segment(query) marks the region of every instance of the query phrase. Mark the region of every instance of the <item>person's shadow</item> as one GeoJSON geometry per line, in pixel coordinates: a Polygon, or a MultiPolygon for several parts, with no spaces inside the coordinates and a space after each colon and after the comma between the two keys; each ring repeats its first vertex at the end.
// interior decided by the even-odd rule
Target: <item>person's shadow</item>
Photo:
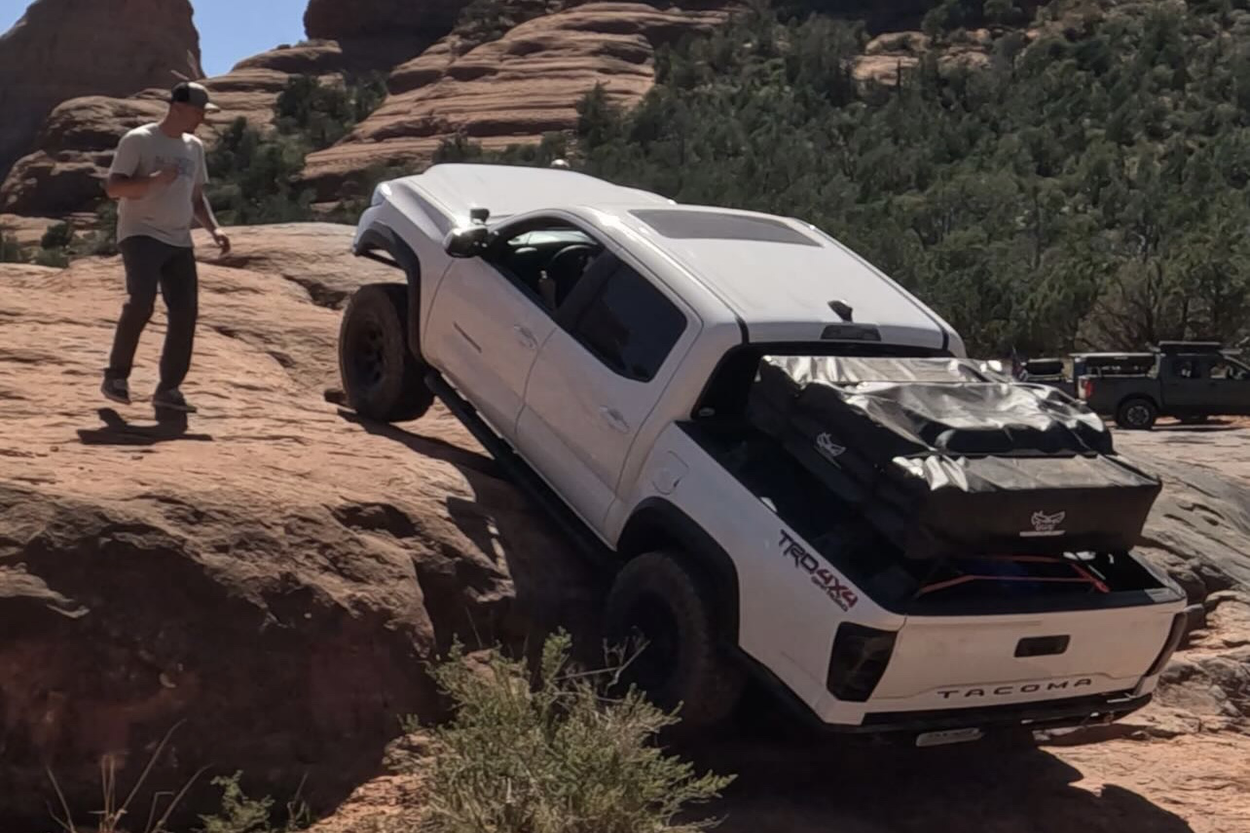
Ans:
{"type": "Polygon", "coordinates": [[[159,443],[179,440],[188,441],[211,442],[215,439],[211,435],[200,433],[188,433],[188,416],[184,412],[157,409],[155,422],[151,424],[141,424],[128,421],[112,408],[103,408],[97,411],[105,427],[96,429],[79,429],[77,433],[82,443],[88,445],[151,446],[159,443]]]}

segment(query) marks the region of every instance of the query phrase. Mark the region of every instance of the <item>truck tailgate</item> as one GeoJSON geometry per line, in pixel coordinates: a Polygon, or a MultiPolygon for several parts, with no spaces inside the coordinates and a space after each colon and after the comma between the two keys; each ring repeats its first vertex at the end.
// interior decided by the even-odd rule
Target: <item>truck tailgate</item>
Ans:
{"type": "Polygon", "coordinates": [[[897,638],[891,661],[872,698],[873,710],[898,711],[987,706],[1089,695],[1133,688],[1156,659],[1167,640],[1177,609],[1172,604],[1110,610],[1049,613],[1042,615],[963,617],[909,617],[897,638]]]}

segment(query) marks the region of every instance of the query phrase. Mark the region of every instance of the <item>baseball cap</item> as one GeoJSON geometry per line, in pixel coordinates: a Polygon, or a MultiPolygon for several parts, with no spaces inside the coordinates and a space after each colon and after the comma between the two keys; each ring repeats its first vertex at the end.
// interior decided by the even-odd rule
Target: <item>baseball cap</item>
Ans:
{"type": "Polygon", "coordinates": [[[194,82],[183,82],[173,88],[170,98],[170,103],[186,103],[210,112],[220,111],[220,107],[211,103],[208,90],[202,85],[194,82]]]}

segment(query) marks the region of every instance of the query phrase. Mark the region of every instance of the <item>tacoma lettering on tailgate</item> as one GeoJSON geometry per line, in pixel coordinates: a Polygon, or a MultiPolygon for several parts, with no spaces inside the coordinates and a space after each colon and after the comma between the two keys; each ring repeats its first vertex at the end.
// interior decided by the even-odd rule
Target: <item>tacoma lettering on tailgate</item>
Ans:
{"type": "Polygon", "coordinates": [[[943,699],[962,698],[980,698],[1042,692],[1058,691],[1072,689],[1076,689],[1093,685],[1092,678],[1078,678],[1073,680],[1054,681],[1045,683],[1032,683],[1016,685],[1003,685],[997,686],[944,689],[937,692],[943,699]]]}
{"type": "Polygon", "coordinates": [[[827,596],[844,611],[848,611],[858,603],[858,596],[851,588],[842,583],[839,577],[829,569],[821,566],[821,561],[808,552],[783,530],[781,534],[780,547],[782,553],[785,557],[793,559],[796,568],[808,574],[814,584],[824,590],[827,596]]]}

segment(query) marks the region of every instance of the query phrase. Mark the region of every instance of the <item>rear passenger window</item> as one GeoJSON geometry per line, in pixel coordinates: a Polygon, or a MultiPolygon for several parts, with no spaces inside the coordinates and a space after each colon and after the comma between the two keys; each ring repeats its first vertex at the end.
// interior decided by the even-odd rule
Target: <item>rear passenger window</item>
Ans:
{"type": "Polygon", "coordinates": [[[627,265],[622,264],[606,281],[581,315],[573,329],[573,335],[613,371],[628,378],[645,382],[653,379],[685,329],[687,321],[684,314],[648,281],[627,265]]]}

